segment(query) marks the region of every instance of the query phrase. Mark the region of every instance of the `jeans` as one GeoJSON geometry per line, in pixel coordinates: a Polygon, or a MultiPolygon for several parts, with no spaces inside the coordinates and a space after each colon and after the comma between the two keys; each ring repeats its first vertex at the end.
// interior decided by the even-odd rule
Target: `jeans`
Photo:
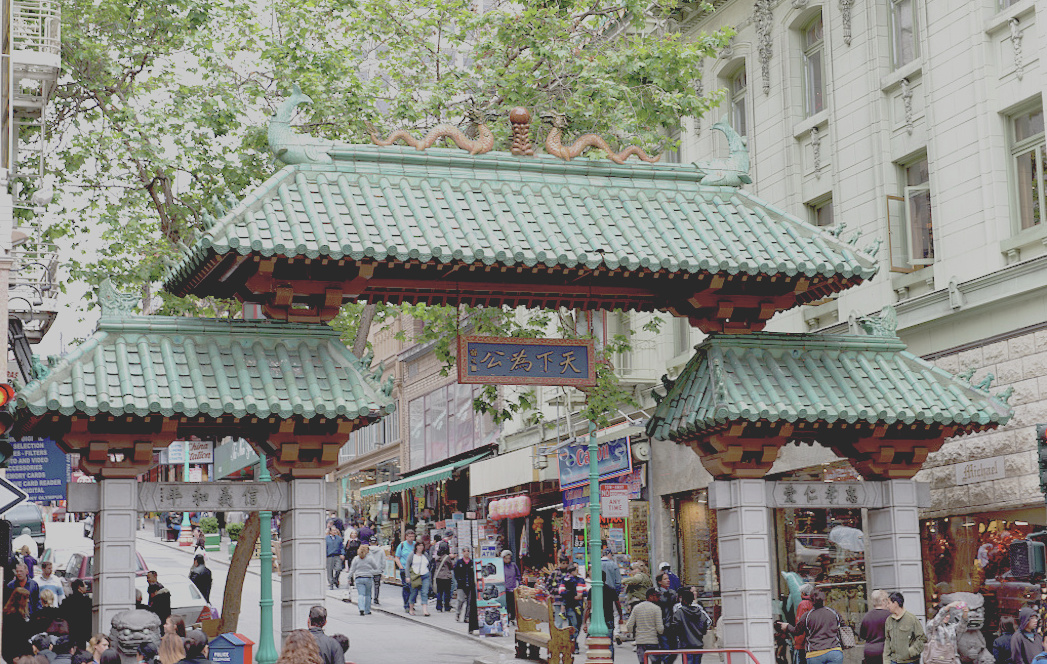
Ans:
{"type": "Polygon", "coordinates": [[[682,664],[701,664],[702,658],[702,654],[691,654],[687,655],[683,655],[681,659],[683,660],[682,664]]]}
{"type": "MultiPolygon", "coordinates": [[[[806,657],[804,649],[801,647],[795,647],[795,644],[792,651],[793,656],[792,660],[792,664],[806,664],[806,657]]],[[[882,656],[880,659],[882,660],[882,656]]]]}
{"type": "Polygon", "coordinates": [[[421,588],[416,588],[412,587],[408,584],[410,588],[409,607],[413,607],[417,600],[421,600],[419,602],[427,611],[430,581],[430,575],[426,574],[421,576],[421,588]]]}
{"type": "Polygon", "coordinates": [[[435,578],[436,590],[436,611],[451,611],[451,590],[452,578],[435,578]]]}
{"type": "Polygon", "coordinates": [[[832,650],[825,654],[807,658],[806,661],[809,664],[841,664],[844,658],[842,650],[836,649],[838,650],[832,650]]]}
{"type": "Polygon", "coordinates": [[[378,603],[380,591],[382,580],[382,574],[377,574],[373,576],[374,593],[373,591],[373,602],[378,603]]]}
{"type": "MultiPolygon", "coordinates": [[[[676,639],[674,638],[663,635],[659,635],[659,649],[666,650],[672,650],[676,649],[676,639]]],[[[654,658],[661,664],[673,664],[678,656],[674,654],[672,655],[664,655],[654,658]]]]}
{"type": "Polygon", "coordinates": [[[370,576],[361,576],[355,578],[355,582],[358,595],[358,607],[361,612],[365,614],[370,614],[374,579],[370,576]]]}
{"type": "Polygon", "coordinates": [[[405,612],[410,607],[411,589],[405,568],[400,568],[400,575],[402,587],[403,603],[405,612]]]}
{"type": "Polygon", "coordinates": [[[645,661],[644,653],[648,650],[656,650],[660,649],[660,646],[653,644],[636,644],[636,652],[639,664],[654,664],[656,658],[651,658],[650,662],[645,661]]]}
{"type": "Polygon", "coordinates": [[[470,608],[469,595],[467,591],[459,587],[456,591],[456,598],[457,602],[456,611],[456,621],[461,619],[462,614],[464,609],[467,622],[469,618],[470,608]]]}
{"type": "Polygon", "coordinates": [[[336,555],[331,556],[327,556],[326,561],[330,587],[337,587],[339,583],[340,574],[343,562],[340,556],[336,555]]]}
{"type": "Polygon", "coordinates": [[[572,636],[572,640],[576,648],[580,632],[581,620],[582,616],[581,607],[571,607],[565,606],[564,609],[568,624],[574,628],[572,636]]]}

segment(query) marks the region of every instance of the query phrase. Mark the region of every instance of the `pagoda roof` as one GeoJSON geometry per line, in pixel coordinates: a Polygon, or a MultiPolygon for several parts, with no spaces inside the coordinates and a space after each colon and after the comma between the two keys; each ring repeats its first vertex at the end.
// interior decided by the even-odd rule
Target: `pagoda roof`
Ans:
{"type": "Polygon", "coordinates": [[[251,419],[255,421],[308,420],[350,421],[362,426],[393,410],[393,404],[376,377],[341,343],[338,332],[326,326],[267,321],[220,320],[154,316],[102,316],[94,335],[57,363],[44,377],[32,381],[17,394],[20,417],[15,429],[20,436],[39,432],[47,435],[67,426],[74,417],[115,420],[171,419],[184,422],[251,419]]]}
{"type": "Polygon", "coordinates": [[[215,219],[168,272],[163,283],[172,293],[231,297],[268,304],[267,315],[292,320],[328,320],[346,300],[671,311],[707,331],[752,329],[758,329],[776,312],[827,296],[871,277],[878,271],[873,248],[865,251],[766,202],[738,186],[708,183],[748,181],[735,175],[716,181],[708,164],[658,164],[585,160],[564,161],[547,154],[527,157],[500,152],[472,155],[453,149],[337,144],[325,147],[324,159],[287,166],[215,219]]]}
{"type": "Polygon", "coordinates": [[[1010,394],[995,397],[987,392],[988,384],[975,387],[906,351],[903,341],[893,336],[760,333],[748,335],[712,335],[696,347],[696,353],[675,382],[664,379],[668,388],[648,424],[649,436],[691,445],[714,474],[735,473],[747,463],[750,476],[758,476],[770,466],[781,444],[793,440],[821,443],[853,461],[868,477],[909,476],[918,470],[926,454],[938,448],[946,437],[1001,426],[1013,415],[1006,401],[1010,394]]]}

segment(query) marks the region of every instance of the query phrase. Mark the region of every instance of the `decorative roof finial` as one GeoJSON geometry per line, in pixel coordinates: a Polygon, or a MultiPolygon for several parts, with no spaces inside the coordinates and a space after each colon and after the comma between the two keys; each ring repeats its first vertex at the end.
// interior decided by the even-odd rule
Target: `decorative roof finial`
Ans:
{"type": "Polygon", "coordinates": [[[98,298],[102,317],[126,317],[133,316],[140,300],[136,294],[129,294],[118,292],[108,277],[99,285],[98,298]]]}
{"type": "Polygon", "coordinates": [[[739,135],[731,126],[725,117],[711,127],[721,132],[727,139],[730,152],[729,158],[695,162],[695,166],[704,173],[700,183],[709,186],[726,186],[739,187],[743,184],[751,183],[753,179],[749,176],[750,160],[746,138],[739,135]]]}
{"type": "Polygon", "coordinates": [[[291,127],[290,123],[298,105],[314,102],[309,96],[304,94],[296,82],[293,87],[292,95],[279,105],[275,114],[271,120],[268,130],[268,138],[270,147],[276,157],[286,164],[313,163],[329,163],[333,160],[328,152],[334,145],[333,141],[297,134],[291,127]]]}
{"type": "Polygon", "coordinates": [[[866,333],[866,335],[884,337],[895,337],[897,328],[897,316],[895,310],[892,306],[885,306],[878,316],[868,316],[858,319],[858,323],[866,333]]]}
{"type": "Polygon", "coordinates": [[[513,137],[511,147],[511,154],[518,156],[534,156],[534,150],[529,137],[529,132],[531,119],[531,115],[527,108],[521,107],[515,107],[510,112],[509,118],[512,125],[512,129],[513,137]]]}

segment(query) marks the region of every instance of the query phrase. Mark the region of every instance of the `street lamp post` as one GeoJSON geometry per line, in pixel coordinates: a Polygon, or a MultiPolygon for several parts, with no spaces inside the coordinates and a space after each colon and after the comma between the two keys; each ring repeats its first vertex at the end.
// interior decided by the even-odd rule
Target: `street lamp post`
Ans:
{"type": "Polygon", "coordinates": [[[590,619],[586,643],[587,649],[586,664],[613,664],[610,651],[611,642],[605,619],[603,598],[604,586],[602,577],[600,523],[601,511],[599,481],[598,450],[595,420],[590,420],[588,448],[589,460],[590,533],[589,544],[590,573],[592,581],[590,594],[591,604],[590,619]]]}
{"type": "MultiPolygon", "coordinates": [[[[259,541],[260,545],[260,627],[259,646],[256,657],[256,664],[274,664],[279,657],[273,638],[273,613],[272,562],[271,511],[259,511],[260,531],[259,541]]],[[[258,481],[267,482],[271,480],[267,467],[266,453],[259,453],[259,468],[258,481]]]]}

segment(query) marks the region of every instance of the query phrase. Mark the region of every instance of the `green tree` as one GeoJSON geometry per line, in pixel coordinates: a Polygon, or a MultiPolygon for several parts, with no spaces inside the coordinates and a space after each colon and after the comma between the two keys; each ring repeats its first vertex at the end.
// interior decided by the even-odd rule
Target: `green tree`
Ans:
{"type": "MultiPolygon", "coordinates": [[[[637,0],[551,0],[499,5],[498,0],[435,0],[424,5],[400,0],[278,0],[260,5],[229,0],[69,0],[63,3],[63,76],[55,96],[52,121],[60,195],[39,238],[104,241],[96,255],[66,257],[71,280],[96,284],[107,276],[123,287],[141,289],[163,312],[235,317],[240,307],[213,299],[177,298],[154,289],[164,267],[234,201],[275,171],[265,138],[267,118],[295,82],[315,101],[303,111],[300,132],[348,141],[365,141],[370,132],[406,128],[420,132],[445,121],[468,128],[481,119],[500,118],[488,124],[500,142],[508,136],[507,110],[518,105],[567,115],[570,134],[596,131],[623,144],[640,143],[651,153],[672,147],[683,117],[700,117],[723,97],[721,90],[699,95],[696,77],[701,61],[725,45],[730,30],[685,42],[665,27],[674,4],[651,5],[637,0]]],[[[503,334],[534,335],[547,312],[518,317],[495,311],[408,307],[439,338],[465,316],[478,331],[497,327],[503,334]]],[[[359,353],[372,315],[381,322],[392,310],[348,306],[337,321],[359,353]]]]}

